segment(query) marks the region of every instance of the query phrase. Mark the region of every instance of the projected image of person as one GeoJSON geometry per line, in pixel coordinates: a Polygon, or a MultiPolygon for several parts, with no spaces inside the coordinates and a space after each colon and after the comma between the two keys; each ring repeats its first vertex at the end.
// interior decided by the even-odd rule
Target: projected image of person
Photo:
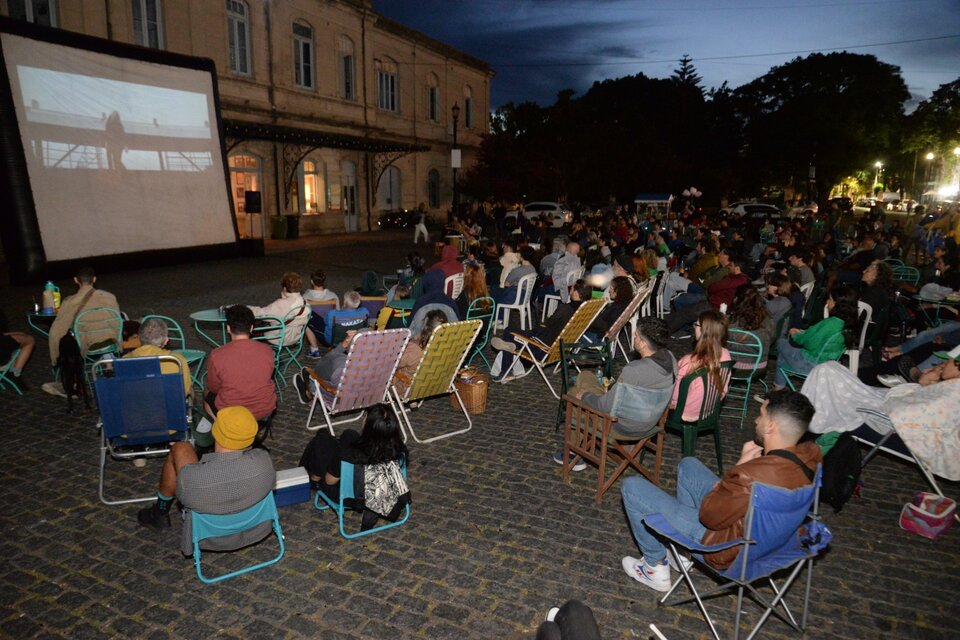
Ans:
{"type": "Polygon", "coordinates": [[[105,143],[107,153],[108,167],[111,170],[125,169],[122,160],[123,152],[126,146],[124,142],[124,137],[125,133],[123,124],[118,111],[114,110],[106,120],[105,130],[106,134],[105,143]]]}

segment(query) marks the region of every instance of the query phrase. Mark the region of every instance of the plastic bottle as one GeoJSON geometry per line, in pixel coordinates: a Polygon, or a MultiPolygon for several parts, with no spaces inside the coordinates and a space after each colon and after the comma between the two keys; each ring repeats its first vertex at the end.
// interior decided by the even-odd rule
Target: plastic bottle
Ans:
{"type": "Polygon", "coordinates": [[[59,288],[56,288],[53,293],[54,307],[55,313],[58,313],[61,305],[61,294],[59,288]]]}
{"type": "Polygon", "coordinates": [[[47,281],[42,292],[42,313],[51,315],[55,313],[54,298],[54,292],[56,288],[52,281],[47,281]]]}

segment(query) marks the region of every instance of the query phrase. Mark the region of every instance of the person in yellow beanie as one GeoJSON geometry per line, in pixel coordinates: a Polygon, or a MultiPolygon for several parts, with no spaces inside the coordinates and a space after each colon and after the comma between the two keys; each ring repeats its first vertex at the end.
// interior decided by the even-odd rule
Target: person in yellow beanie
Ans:
{"type": "MultiPolygon", "coordinates": [[[[203,456],[201,461],[192,445],[184,441],[173,444],[165,460],[161,474],[156,503],[138,512],[138,520],[141,525],[157,530],[170,528],[169,511],[176,497],[185,509],[211,514],[223,514],[234,513],[250,507],[263,499],[274,487],[276,475],[269,453],[265,449],[251,448],[258,430],[258,424],[253,414],[244,406],[230,406],[219,410],[211,430],[214,441],[214,451],[203,456]]],[[[211,540],[208,548],[215,550],[230,550],[258,542],[271,532],[270,523],[266,522],[249,531],[211,540]]],[[[181,543],[181,549],[185,555],[192,555],[190,518],[185,518],[181,543]]]]}

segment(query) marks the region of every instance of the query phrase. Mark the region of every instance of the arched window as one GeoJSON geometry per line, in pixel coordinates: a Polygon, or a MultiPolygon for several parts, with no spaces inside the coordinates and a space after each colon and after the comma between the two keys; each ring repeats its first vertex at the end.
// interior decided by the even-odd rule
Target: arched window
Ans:
{"type": "Polygon", "coordinates": [[[339,94],[341,98],[348,100],[356,100],[355,74],[355,62],[354,43],[350,38],[344,35],[340,35],[338,39],[338,60],[339,82],[339,94]]]}
{"type": "Polygon", "coordinates": [[[163,49],[163,30],[161,4],[161,0],[131,0],[135,43],[142,46],[159,49],[163,49]]]}
{"type": "Polygon", "coordinates": [[[54,0],[7,0],[8,13],[9,17],[41,25],[55,27],[57,26],[54,0]]]}
{"type": "Polygon", "coordinates": [[[382,174],[378,188],[378,206],[380,210],[388,210],[401,208],[400,171],[397,167],[390,165],[382,174]]]}
{"type": "Polygon", "coordinates": [[[304,159],[299,168],[299,210],[303,215],[323,213],[328,210],[328,200],[326,171],[325,162],[309,159],[304,159]]]}
{"type": "Polygon", "coordinates": [[[469,85],[465,85],[464,90],[463,103],[464,101],[463,112],[463,117],[464,127],[470,130],[473,126],[473,101],[472,90],[469,85]]]}
{"type": "Polygon", "coordinates": [[[427,188],[428,204],[430,209],[438,209],[440,206],[440,179],[439,172],[435,169],[431,169],[428,174],[427,183],[427,188]]]}
{"type": "Polygon", "coordinates": [[[377,77],[377,105],[379,109],[392,112],[398,112],[399,108],[398,101],[398,67],[396,62],[386,57],[375,61],[375,65],[377,77]]]}
{"type": "Polygon", "coordinates": [[[250,34],[249,11],[248,5],[242,0],[226,0],[227,21],[228,25],[229,69],[236,74],[249,75],[250,71],[250,34]]]}
{"type": "Polygon", "coordinates": [[[260,159],[252,154],[232,154],[228,159],[230,174],[231,193],[237,218],[239,231],[242,238],[262,237],[261,224],[253,214],[258,214],[262,212],[262,167],[260,159]],[[248,211],[247,204],[248,198],[255,208],[248,211]],[[248,192],[258,194],[254,196],[249,196],[248,192]]]}
{"type": "Polygon", "coordinates": [[[427,74],[427,116],[430,121],[439,123],[440,119],[440,103],[439,80],[436,74],[431,72],[427,74]]]}
{"type": "Polygon", "coordinates": [[[304,23],[300,22],[292,24],[294,46],[294,59],[295,81],[296,86],[306,89],[314,89],[314,57],[313,28],[304,23]]]}

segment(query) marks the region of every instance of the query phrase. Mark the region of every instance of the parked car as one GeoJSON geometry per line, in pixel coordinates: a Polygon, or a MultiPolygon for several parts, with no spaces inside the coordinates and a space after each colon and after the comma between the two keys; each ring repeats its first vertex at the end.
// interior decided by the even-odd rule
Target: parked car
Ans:
{"type": "MultiPolygon", "coordinates": [[[[564,224],[572,222],[572,212],[559,204],[554,202],[532,202],[524,206],[525,215],[529,221],[542,216],[547,218],[553,228],[562,228],[564,224]]],[[[514,209],[507,212],[505,218],[507,227],[512,228],[516,226],[518,210],[514,209]]]]}
{"type": "Polygon", "coordinates": [[[380,216],[378,220],[378,224],[381,229],[404,229],[411,228],[415,225],[413,221],[415,212],[412,210],[398,209],[384,212],[380,216]]]}
{"type": "Polygon", "coordinates": [[[854,203],[850,197],[842,196],[844,197],[835,197],[830,199],[830,202],[837,205],[842,212],[848,212],[852,211],[854,207],[854,203]]]}
{"type": "Polygon", "coordinates": [[[817,203],[812,201],[807,201],[791,207],[787,211],[790,216],[799,216],[816,215],[819,208],[817,203]]]}

